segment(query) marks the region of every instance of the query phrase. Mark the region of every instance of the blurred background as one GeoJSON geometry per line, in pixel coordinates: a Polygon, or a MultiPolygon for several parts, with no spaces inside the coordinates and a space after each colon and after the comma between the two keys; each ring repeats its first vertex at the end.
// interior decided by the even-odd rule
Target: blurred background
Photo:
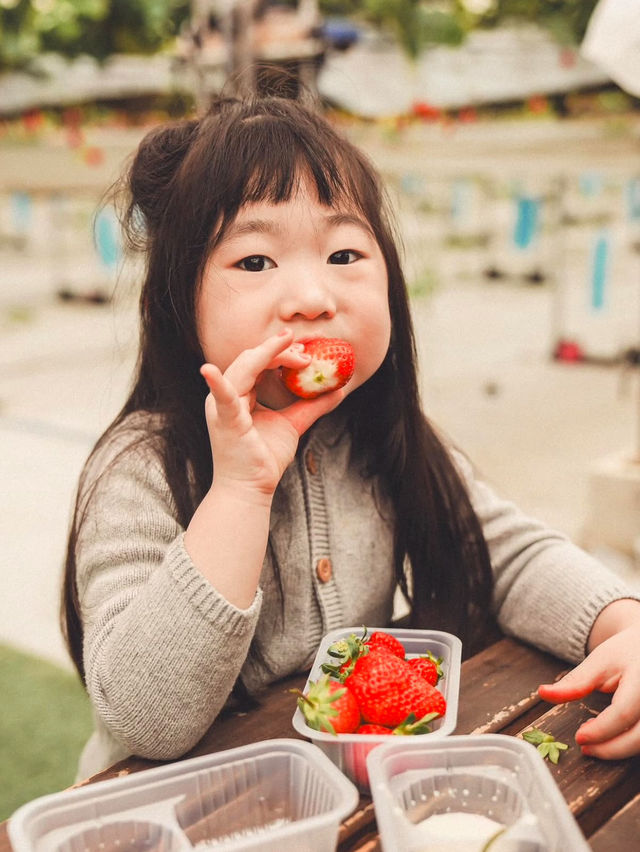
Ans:
{"type": "Polygon", "coordinates": [[[311,90],[332,122],[368,153],[381,171],[394,204],[404,251],[417,334],[425,408],[433,420],[465,450],[494,488],[596,554],[636,585],[640,576],[640,106],[636,91],[585,49],[596,0],[290,0],[0,0],[0,522],[2,529],[0,617],[0,818],[6,818],[20,803],[72,783],[78,753],[90,729],[89,707],[70,665],[58,628],[58,598],[65,542],[77,478],[91,446],[124,402],[136,354],[140,259],[125,257],[114,210],[99,203],[144,134],[159,122],[199,112],[222,87],[252,92],[263,85],[260,69],[271,64],[291,72],[292,87],[311,90]]]}

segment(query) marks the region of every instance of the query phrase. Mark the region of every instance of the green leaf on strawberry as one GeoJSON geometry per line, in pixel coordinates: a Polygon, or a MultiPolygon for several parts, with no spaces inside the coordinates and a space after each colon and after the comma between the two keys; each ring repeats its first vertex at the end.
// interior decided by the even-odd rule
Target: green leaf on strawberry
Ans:
{"type": "Polygon", "coordinates": [[[322,671],[343,682],[350,675],[357,660],[368,651],[364,643],[367,635],[367,628],[363,626],[363,636],[359,637],[352,633],[347,637],[339,640],[331,644],[327,650],[327,654],[332,658],[338,661],[334,664],[329,662],[322,663],[321,667],[322,671]]]}
{"type": "Polygon", "coordinates": [[[354,732],[360,723],[361,714],[358,705],[354,696],[348,688],[330,680],[329,675],[325,674],[316,681],[309,683],[309,687],[306,693],[294,689],[290,691],[298,696],[297,704],[305,718],[307,725],[314,730],[323,731],[333,734],[354,732]]]}
{"type": "Polygon", "coordinates": [[[393,729],[393,734],[400,735],[417,735],[431,732],[430,722],[442,715],[438,712],[429,712],[419,719],[416,719],[415,713],[410,713],[404,721],[393,729]]]}

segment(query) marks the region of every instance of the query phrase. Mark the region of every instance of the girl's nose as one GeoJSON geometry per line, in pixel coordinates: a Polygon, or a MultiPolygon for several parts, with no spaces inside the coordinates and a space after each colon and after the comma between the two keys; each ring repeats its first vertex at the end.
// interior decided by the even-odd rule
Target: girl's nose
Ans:
{"type": "Polygon", "coordinates": [[[332,290],[321,279],[311,280],[306,277],[293,282],[288,282],[280,301],[280,312],[282,320],[289,320],[297,316],[306,319],[315,319],[323,317],[330,318],[335,315],[337,307],[335,297],[332,290]]]}

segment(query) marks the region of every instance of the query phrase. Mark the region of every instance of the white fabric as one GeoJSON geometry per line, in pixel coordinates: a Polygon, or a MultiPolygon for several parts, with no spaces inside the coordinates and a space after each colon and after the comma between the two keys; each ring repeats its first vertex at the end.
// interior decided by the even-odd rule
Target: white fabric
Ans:
{"type": "Polygon", "coordinates": [[[591,17],[580,51],[584,57],[600,67],[619,85],[634,96],[640,96],[640,0],[600,0],[591,17]]]}

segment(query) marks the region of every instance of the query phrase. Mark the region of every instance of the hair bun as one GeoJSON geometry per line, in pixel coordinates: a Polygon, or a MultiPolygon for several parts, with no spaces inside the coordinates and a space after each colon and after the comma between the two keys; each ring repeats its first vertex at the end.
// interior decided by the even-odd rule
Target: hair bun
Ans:
{"type": "Polygon", "coordinates": [[[127,222],[130,241],[134,245],[140,242],[141,230],[148,236],[155,230],[166,208],[167,197],[172,181],[190,146],[197,132],[199,124],[198,119],[191,119],[158,127],[150,131],[141,141],[131,164],[127,177],[129,196],[129,208],[127,216],[127,222]]]}

